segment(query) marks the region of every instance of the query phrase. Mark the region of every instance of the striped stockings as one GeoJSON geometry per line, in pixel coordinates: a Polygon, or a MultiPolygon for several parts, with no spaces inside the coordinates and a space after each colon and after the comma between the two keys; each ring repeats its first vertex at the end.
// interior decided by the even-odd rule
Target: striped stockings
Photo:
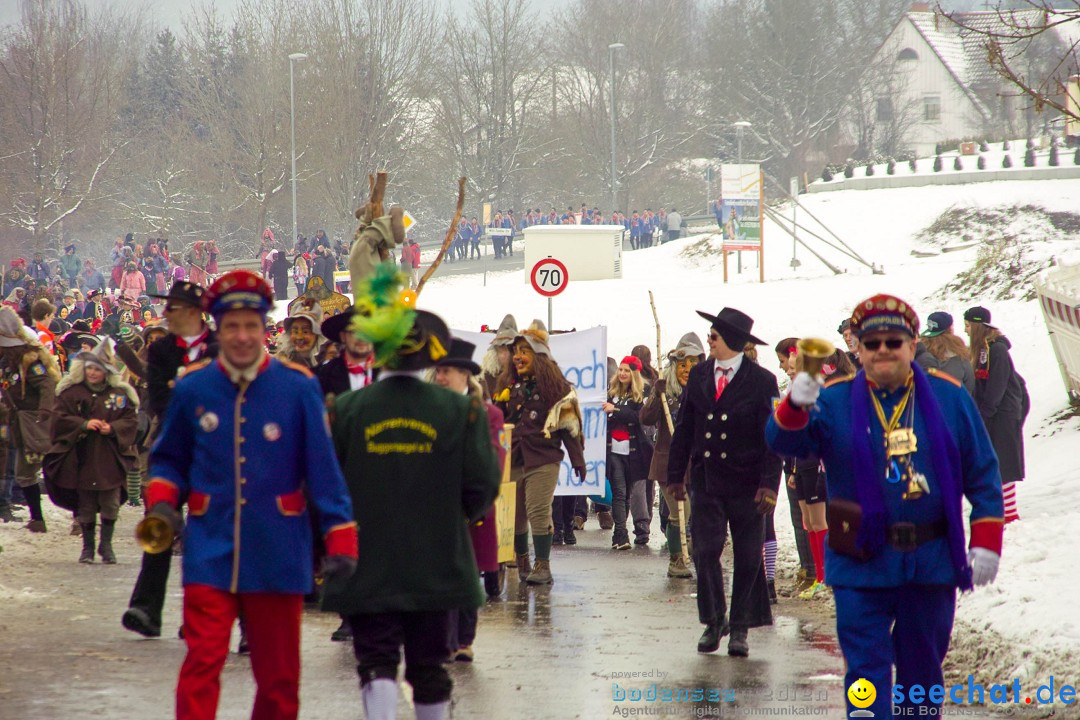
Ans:
{"type": "Polygon", "coordinates": [[[1003,483],[1004,511],[1004,520],[1006,524],[1020,519],[1017,509],[1016,493],[1015,482],[1003,483]]]}
{"type": "Polygon", "coordinates": [[[777,549],[777,540],[767,540],[763,546],[763,552],[766,580],[775,580],[777,549]]]}

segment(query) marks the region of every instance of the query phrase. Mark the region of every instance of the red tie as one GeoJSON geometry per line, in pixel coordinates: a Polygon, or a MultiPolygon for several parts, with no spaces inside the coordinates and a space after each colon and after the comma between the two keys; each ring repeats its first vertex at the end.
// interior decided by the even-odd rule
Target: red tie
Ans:
{"type": "Polygon", "coordinates": [[[347,365],[348,370],[351,375],[359,375],[366,374],[367,370],[365,366],[361,365],[354,365],[356,366],[347,365]]]}
{"type": "Polygon", "coordinates": [[[717,381],[717,386],[715,399],[717,400],[720,398],[728,384],[728,380],[727,375],[730,369],[720,368],[720,375],[717,381]]]}

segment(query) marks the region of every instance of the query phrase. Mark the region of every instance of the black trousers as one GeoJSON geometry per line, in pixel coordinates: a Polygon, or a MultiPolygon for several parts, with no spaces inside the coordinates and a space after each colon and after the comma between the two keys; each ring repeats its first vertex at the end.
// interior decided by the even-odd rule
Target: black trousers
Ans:
{"type": "Polygon", "coordinates": [[[453,610],[417,612],[394,612],[351,615],[347,618],[352,628],[354,651],[362,686],[376,679],[395,680],[404,648],[405,678],[413,688],[414,702],[422,704],[440,703],[450,699],[453,683],[443,664],[450,652],[449,642],[450,614],[453,610]]]}
{"type": "Polygon", "coordinates": [[[723,623],[726,616],[732,628],[749,628],[772,624],[767,585],[762,558],[762,546],[765,534],[763,516],[758,514],[752,495],[717,496],[691,486],[692,524],[694,541],[692,558],[698,574],[698,594],[697,599],[700,623],[723,623]],[[730,528],[733,556],[732,594],[729,614],[725,595],[721,555],[730,528]]]}
{"type": "Polygon", "coordinates": [[[162,620],[162,612],[167,589],[167,584],[172,558],[172,550],[167,550],[158,554],[143,553],[141,568],[128,607],[138,607],[147,613],[153,623],[160,627],[162,620]]]}
{"type": "Polygon", "coordinates": [[[449,642],[452,649],[467,647],[471,646],[475,640],[478,622],[478,609],[469,607],[449,612],[449,642]]]}

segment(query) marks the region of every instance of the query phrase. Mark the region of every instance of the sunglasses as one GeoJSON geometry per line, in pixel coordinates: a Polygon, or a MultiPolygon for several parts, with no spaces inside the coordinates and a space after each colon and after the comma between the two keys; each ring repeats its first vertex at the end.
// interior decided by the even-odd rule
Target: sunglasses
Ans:
{"type": "Polygon", "coordinates": [[[715,341],[719,339],[720,339],[720,335],[714,331],[709,333],[709,339],[715,341]]]}
{"type": "Polygon", "coordinates": [[[879,339],[873,339],[862,342],[862,345],[868,350],[872,352],[878,351],[883,344],[890,350],[899,350],[907,341],[901,338],[890,338],[885,340],[879,339]]]}

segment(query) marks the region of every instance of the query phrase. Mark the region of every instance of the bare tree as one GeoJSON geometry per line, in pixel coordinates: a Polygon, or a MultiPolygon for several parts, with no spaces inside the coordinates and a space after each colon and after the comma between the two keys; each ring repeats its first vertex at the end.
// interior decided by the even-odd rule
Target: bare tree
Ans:
{"type": "Polygon", "coordinates": [[[44,249],[51,237],[54,250],[59,244],[53,233],[67,220],[101,199],[104,177],[116,155],[129,139],[115,128],[114,120],[123,102],[124,78],[129,71],[130,55],[124,52],[125,39],[139,33],[139,18],[102,11],[92,17],[80,0],[24,0],[21,20],[7,40],[0,56],[0,145],[0,169],[11,205],[0,210],[0,216],[8,223],[29,233],[38,249],[44,249]]]}
{"type": "Polygon", "coordinates": [[[1008,94],[1030,98],[1033,110],[1038,114],[1048,107],[1079,121],[1080,115],[1066,100],[1064,94],[1070,77],[1080,73],[1080,0],[1053,2],[1049,0],[1022,0],[1018,2],[996,4],[996,23],[957,12],[946,12],[939,3],[938,11],[960,27],[965,36],[976,39],[986,50],[988,64],[1013,91],[1008,94]]]}

